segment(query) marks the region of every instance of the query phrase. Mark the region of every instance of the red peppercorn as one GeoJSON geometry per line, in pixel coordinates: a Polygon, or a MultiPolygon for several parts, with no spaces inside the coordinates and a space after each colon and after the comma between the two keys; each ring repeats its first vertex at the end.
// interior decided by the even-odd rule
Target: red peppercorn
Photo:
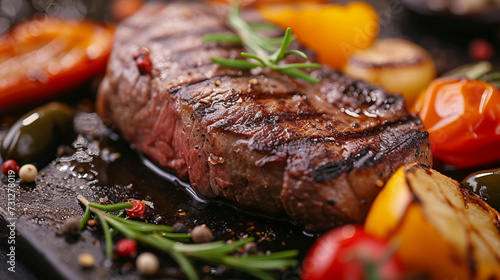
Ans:
{"type": "Polygon", "coordinates": [[[127,213],[130,218],[139,218],[143,219],[144,217],[145,207],[145,203],[141,201],[134,199],[129,199],[129,202],[135,203],[134,204],[132,208],[125,209],[127,213]]]}
{"type": "Polygon", "coordinates": [[[494,54],[494,51],[492,46],[487,40],[481,39],[475,39],[470,43],[469,47],[469,51],[471,58],[477,61],[487,61],[492,59],[494,54]]]}
{"type": "Polygon", "coordinates": [[[150,74],[153,68],[152,62],[151,61],[148,55],[143,54],[139,54],[139,55],[135,57],[136,64],[141,75],[148,74],[150,74]]]}
{"type": "Polygon", "coordinates": [[[132,240],[124,238],[124,239],[119,240],[116,244],[116,251],[120,256],[125,257],[131,257],[135,255],[137,250],[137,245],[135,244],[137,243],[132,240]]]}
{"type": "Polygon", "coordinates": [[[3,174],[8,175],[9,175],[9,171],[11,171],[11,169],[14,173],[10,175],[14,175],[18,173],[20,167],[18,165],[14,160],[11,159],[6,161],[2,164],[2,170],[3,174]]]}

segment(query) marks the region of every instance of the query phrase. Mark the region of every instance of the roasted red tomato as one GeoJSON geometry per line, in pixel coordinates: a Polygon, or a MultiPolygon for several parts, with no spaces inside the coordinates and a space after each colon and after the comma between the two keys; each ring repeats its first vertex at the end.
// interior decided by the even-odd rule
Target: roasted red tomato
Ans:
{"type": "Polygon", "coordinates": [[[12,29],[9,33],[0,37],[0,110],[5,110],[12,107],[51,98],[82,84],[98,74],[104,73],[107,60],[111,51],[114,31],[112,27],[105,27],[92,22],[45,17],[25,22],[12,29]]]}
{"type": "Polygon", "coordinates": [[[334,279],[338,280],[347,279],[355,280],[362,279],[402,279],[402,269],[398,259],[389,251],[387,243],[367,233],[359,226],[348,225],[331,230],[320,237],[309,251],[304,262],[302,280],[315,280],[334,279]]]}
{"type": "Polygon", "coordinates": [[[491,163],[500,160],[500,150],[498,146],[500,142],[500,90],[489,83],[478,80],[472,80],[452,78],[440,78],[431,83],[425,92],[420,96],[415,104],[414,110],[418,113],[424,124],[425,129],[429,132],[433,156],[458,168],[464,168],[491,163]]]}

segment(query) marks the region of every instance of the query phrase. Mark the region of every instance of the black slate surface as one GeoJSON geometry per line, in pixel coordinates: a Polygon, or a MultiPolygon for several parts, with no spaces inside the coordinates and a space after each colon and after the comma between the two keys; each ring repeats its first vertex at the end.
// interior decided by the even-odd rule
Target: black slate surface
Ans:
{"type": "MultiPolygon", "coordinates": [[[[269,217],[250,214],[217,201],[201,202],[202,198],[193,198],[184,188],[185,183],[166,173],[157,174],[148,167],[151,163],[141,157],[124,142],[120,140],[114,141],[104,135],[93,137],[86,133],[79,133],[66,154],[59,157],[40,171],[35,183],[23,183],[18,179],[10,186],[4,175],[0,189],[0,232],[4,252],[10,254],[8,239],[11,230],[7,225],[13,220],[16,229],[15,244],[16,264],[22,264],[21,272],[24,273],[26,268],[37,277],[43,279],[136,279],[139,273],[124,268],[123,264],[134,260],[130,259],[118,259],[114,262],[106,261],[104,257],[104,242],[100,230],[87,229],[77,238],[61,236],[64,221],[70,217],[81,217],[84,209],[75,198],[80,194],[94,202],[107,200],[116,204],[127,198],[144,199],[153,202],[153,207],[148,207],[146,221],[155,223],[172,225],[176,222],[183,222],[189,227],[205,224],[213,230],[217,240],[237,239],[246,236],[255,236],[261,252],[300,248],[303,255],[315,239],[303,234],[302,229],[281,217],[269,217]],[[80,253],[92,253],[96,258],[96,266],[92,269],[82,269],[76,260],[80,253]],[[9,208],[8,192],[16,195],[15,205],[9,208]],[[118,158],[110,161],[109,156],[114,156],[118,158]]],[[[156,278],[174,277],[178,274],[173,263],[168,257],[162,256],[163,268],[156,278]]],[[[77,120],[89,121],[96,118],[95,113],[78,115],[77,120]]],[[[246,279],[243,275],[231,273],[216,279],[246,279]]],[[[5,276],[25,278],[5,270],[5,276]]],[[[298,274],[292,269],[284,274],[298,274]]],[[[205,275],[201,270],[203,265],[199,264],[200,276],[205,275]]]]}

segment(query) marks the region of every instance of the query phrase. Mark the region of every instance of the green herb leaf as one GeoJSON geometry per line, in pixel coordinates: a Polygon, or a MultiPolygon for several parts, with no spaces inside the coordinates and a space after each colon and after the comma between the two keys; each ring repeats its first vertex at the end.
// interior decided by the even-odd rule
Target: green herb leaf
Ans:
{"type": "Polygon", "coordinates": [[[181,242],[190,242],[191,240],[191,235],[186,233],[175,233],[165,232],[161,235],[169,239],[181,242]]]}
{"type": "Polygon", "coordinates": [[[259,22],[257,23],[253,23],[249,24],[252,30],[257,31],[268,31],[277,32],[280,30],[279,27],[273,24],[263,22],[259,22]]]}
{"type": "Polygon", "coordinates": [[[261,66],[265,66],[266,64],[266,63],[263,59],[256,55],[250,53],[242,52],[241,55],[246,58],[254,59],[260,62],[261,66]]]}
{"type": "Polygon", "coordinates": [[[159,225],[141,222],[123,218],[118,216],[110,215],[110,218],[112,218],[128,226],[136,231],[143,232],[163,232],[170,233],[174,231],[172,227],[164,225],[159,225]]]}
{"type": "MultiPolygon", "coordinates": [[[[278,46],[279,46],[282,44],[283,38],[281,37],[273,38],[261,37],[261,39],[264,43],[265,44],[269,46],[266,49],[266,51],[271,52],[273,52],[277,50],[278,46]]],[[[295,36],[292,36],[292,40],[295,40],[295,36]]]]}
{"type": "MultiPolygon", "coordinates": [[[[203,37],[203,41],[220,42],[239,42],[250,52],[242,52],[241,55],[245,58],[255,60],[260,63],[255,63],[251,61],[239,59],[231,59],[210,57],[212,61],[226,67],[245,69],[250,69],[259,67],[268,68],[280,71],[286,75],[313,83],[320,82],[312,77],[307,73],[297,69],[301,68],[319,68],[320,64],[314,63],[277,64],[286,57],[293,54],[297,55],[304,59],[308,59],[306,54],[298,50],[287,50],[295,38],[291,33],[291,28],[287,28],[283,37],[279,38],[269,38],[255,32],[259,29],[256,24],[251,25],[244,21],[240,14],[240,6],[238,1],[235,1],[229,12],[228,21],[230,27],[234,30],[236,34],[232,36],[222,36],[222,34],[211,34],[203,37]],[[281,47],[276,48],[277,44],[281,47]]],[[[270,25],[263,24],[267,29],[270,25]]]]}
{"type": "MultiPolygon", "coordinates": [[[[307,55],[301,51],[297,50],[293,50],[285,52],[284,57],[286,57],[290,55],[294,55],[294,54],[299,56],[304,59],[308,59],[307,55]]],[[[313,68],[317,68],[315,67],[310,67],[313,68]]]]}
{"type": "Polygon", "coordinates": [[[282,43],[280,49],[273,54],[270,58],[274,63],[278,63],[279,61],[283,59],[286,52],[292,41],[291,40],[291,28],[287,28],[287,29],[283,38],[282,43]]]}
{"type": "MultiPolygon", "coordinates": [[[[106,258],[112,258],[113,238],[118,232],[128,238],[165,252],[175,260],[190,280],[198,280],[198,274],[193,264],[194,260],[213,265],[221,265],[250,274],[259,279],[268,280],[275,279],[266,271],[297,265],[299,261],[292,259],[299,255],[297,251],[293,250],[263,255],[232,255],[238,248],[242,248],[245,244],[254,240],[252,237],[232,242],[228,244],[222,241],[217,241],[201,244],[194,244],[180,243],[191,241],[190,234],[182,233],[173,233],[173,228],[169,226],[152,224],[126,219],[103,211],[118,211],[130,207],[132,203],[121,203],[109,205],[102,205],[88,202],[83,196],[79,195],[77,199],[85,205],[86,209],[79,225],[83,229],[92,212],[99,219],[104,235],[106,246],[106,258]]],[[[288,71],[293,70],[307,74],[295,69],[285,69],[279,71],[288,71]]]]}
{"type": "Polygon", "coordinates": [[[482,62],[476,62],[465,65],[454,69],[444,74],[443,73],[443,77],[454,77],[471,79],[472,80],[477,79],[482,76],[489,72],[492,68],[492,66],[490,62],[484,61],[480,61],[482,62]]]}
{"type": "Polygon", "coordinates": [[[90,217],[90,207],[91,206],[87,205],[83,216],[80,221],[80,230],[83,230],[90,217]]]}
{"type": "Polygon", "coordinates": [[[266,270],[277,269],[293,266],[298,264],[296,260],[286,260],[280,259],[270,260],[250,259],[243,257],[226,257],[225,264],[229,264],[230,267],[236,266],[240,266],[244,265],[246,268],[257,269],[262,269],[266,270]]]}
{"type": "Polygon", "coordinates": [[[204,42],[216,42],[235,43],[241,43],[241,40],[237,35],[233,34],[211,34],[203,37],[202,40],[204,42]]]}
{"type": "Polygon", "coordinates": [[[260,66],[260,64],[254,63],[246,60],[236,59],[229,59],[223,58],[211,57],[210,59],[214,62],[226,67],[244,69],[250,69],[255,68],[260,66]]]}
{"type": "Polygon", "coordinates": [[[320,82],[317,79],[313,78],[308,74],[302,71],[295,69],[279,69],[279,71],[291,77],[293,77],[305,80],[312,83],[315,83],[320,82]]]}
{"type": "Polygon", "coordinates": [[[195,268],[189,259],[184,255],[178,252],[174,251],[170,251],[169,253],[172,258],[178,263],[182,270],[190,280],[194,280],[198,279],[198,276],[195,268]]]}
{"type": "Polygon", "coordinates": [[[245,257],[248,259],[258,259],[262,261],[268,260],[272,260],[285,259],[292,258],[298,255],[299,252],[296,250],[289,250],[287,251],[277,252],[269,254],[263,255],[249,255],[245,257]]]}
{"type": "Polygon", "coordinates": [[[494,73],[487,74],[482,76],[481,79],[482,80],[491,84],[500,89],[500,72],[492,72],[494,73]]]}
{"type": "Polygon", "coordinates": [[[94,212],[97,216],[98,219],[101,224],[105,239],[106,249],[106,257],[111,260],[112,254],[112,245],[113,247],[111,232],[108,224],[103,213],[99,211],[95,211],[97,212],[94,212]]]}
{"type": "Polygon", "coordinates": [[[283,69],[304,68],[320,68],[321,66],[320,64],[314,63],[296,63],[292,64],[277,65],[274,69],[280,70],[283,69]]]}
{"type": "Polygon", "coordinates": [[[117,211],[122,210],[126,208],[132,208],[134,204],[132,203],[119,203],[115,204],[103,205],[95,203],[89,203],[88,206],[102,210],[109,211],[117,211]]]}

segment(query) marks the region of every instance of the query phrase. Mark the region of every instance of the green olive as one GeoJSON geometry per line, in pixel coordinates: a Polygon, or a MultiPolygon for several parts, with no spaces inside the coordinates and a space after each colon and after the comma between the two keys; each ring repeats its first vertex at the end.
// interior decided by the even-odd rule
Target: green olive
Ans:
{"type": "Polygon", "coordinates": [[[13,159],[20,165],[31,163],[40,167],[54,158],[58,147],[68,135],[71,135],[73,130],[73,118],[75,113],[72,108],[64,104],[56,102],[53,102],[40,107],[26,114],[12,125],[5,135],[0,147],[0,152],[3,160],[13,159]]]}
{"type": "Polygon", "coordinates": [[[475,193],[488,203],[491,206],[500,212],[500,168],[496,168],[498,169],[493,169],[481,171],[472,174],[465,178],[462,183],[466,188],[475,193]]]}

